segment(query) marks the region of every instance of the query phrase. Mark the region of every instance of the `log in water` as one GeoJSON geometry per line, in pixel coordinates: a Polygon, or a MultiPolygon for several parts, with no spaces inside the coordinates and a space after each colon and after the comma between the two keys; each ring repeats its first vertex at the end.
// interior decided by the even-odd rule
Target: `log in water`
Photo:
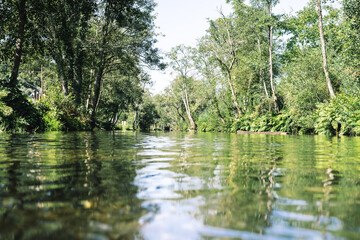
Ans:
{"type": "Polygon", "coordinates": [[[237,131],[237,134],[257,134],[272,135],[288,135],[288,133],[286,132],[260,132],[244,131],[237,131]]]}

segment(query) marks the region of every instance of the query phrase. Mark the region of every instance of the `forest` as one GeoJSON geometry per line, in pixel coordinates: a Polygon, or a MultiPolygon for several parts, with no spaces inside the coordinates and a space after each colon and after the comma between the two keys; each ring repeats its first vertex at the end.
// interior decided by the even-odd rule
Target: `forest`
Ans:
{"type": "Polygon", "coordinates": [[[287,132],[293,134],[360,135],[360,2],[356,0],[333,1],[319,0],[310,0],[302,10],[288,15],[279,15],[272,12],[279,0],[227,0],[234,10],[227,16],[220,11],[217,19],[209,20],[207,32],[197,43],[196,47],[181,45],[174,48],[163,57],[155,46],[157,37],[154,8],[157,4],[152,0],[129,0],[125,1],[107,0],[64,0],[56,1],[34,0],[1,0],[0,11],[0,131],[43,131],[60,130],[64,131],[104,129],[153,130],[170,129],[175,131],[234,132],[239,130],[260,132],[269,131],[287,132]],[[164,70],[171,69],[173,76],[168,87],[162,93],[154,95],[150,91],[151,80],[148,69],[164,70]]]}

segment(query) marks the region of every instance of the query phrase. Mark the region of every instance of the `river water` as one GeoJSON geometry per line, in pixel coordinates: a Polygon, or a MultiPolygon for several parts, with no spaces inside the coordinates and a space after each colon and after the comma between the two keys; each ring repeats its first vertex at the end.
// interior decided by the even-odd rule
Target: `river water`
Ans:
{"type": "Polygon", "coordinates": [[[360,239],[360,138],[354,137],[331,138],[323,136],[290,136],[244,135],[213,133],[149,133],[127,132],[75,132],[71,133],[50,132],[41,134],[0,134],[0,239],[195,239],[360,239]]]}

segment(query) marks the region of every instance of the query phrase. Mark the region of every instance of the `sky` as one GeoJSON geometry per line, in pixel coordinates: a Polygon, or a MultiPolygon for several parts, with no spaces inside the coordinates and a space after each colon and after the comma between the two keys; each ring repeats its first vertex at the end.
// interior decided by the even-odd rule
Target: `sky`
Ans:
{"type": "MultiPolygon", "coordinates": [[[[224,0],[154,0],[157,4],[155,11],[156,16],[155,25],[158,27],[157,32],[163,35],[158,37],[158,42],[155,46],[161,50],[159,51],[163,54],[170,51],[172,47],[182,44],[189,46],[195,47],[198,39],[205,35],[209,19],[215,19],[220,17],[219,10],[221,9],[225,15],[231,13],[231,6],[224,0]]],[[[150,91],[155,94],[161,93],[169,84],[173,77],[170,73],[170,69],[168,69],[164,72],[158,71],[149,71],[153,84],[150,91]]],[[[294,13],[304,7],[309,0],[280,0],[280,2],[274,9],[274,13],[294,13]]]]}

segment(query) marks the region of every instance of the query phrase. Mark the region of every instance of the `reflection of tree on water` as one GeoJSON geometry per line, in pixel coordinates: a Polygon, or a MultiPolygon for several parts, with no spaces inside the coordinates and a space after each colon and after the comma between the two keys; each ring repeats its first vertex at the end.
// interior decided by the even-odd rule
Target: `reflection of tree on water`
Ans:
{"type": "MultiPolygon", "coordinates": [[[[228,164],[230,172],[225,174],[228,180],[229,190],[225,190],[217,208],[209,209],[206,224],[213,226],[220,226],[226,228],[279,237],[292,238],[302,237],[307,238],[321,238],[332,237],[331,229],[335,231],[341,230],[342,222],[332,210],[331,202],[342,181],[341,174],[336,164],[332,163],[333,167],[324,169],[322,165],[323,160],[317,159],[325,156],[318,153],[318,147],[313,138],[304,138],[304,143],[295,138],[283,141],[283,137],[273,136],[242,136],[232,140],[231,160],[228,164]]],[[[341,207],[334,208],[341,212],[341,207]]]]}
{"type": "MultiPolygon", "coordinates": [[[[268,228],[265,230],[267,234],[286,234],[287,237],[312,237],[331,238],[334,230],[340,236],[347,223],[341,218],[351,218],[356,215],[352,213],[345,215],[341,201],[342,192],[346,184],[341,176],[346,168],[343,161],[346,159],[342,150],[331,147],[328,142],[324,142],[325,138],[303,137],[300,142],[296,137],[292,141],[288,141],[280,148],[282,157],[281,166],[282,178],[275,177],[276,183],[271,191],[276,199],[272,204],[272,210],[269,221],[273,227],[268,228]],[[342,212],[340,215],[335,211],[342,212]]],[[[337,147],[342,146],[336,143],[337,147]]]]}
{"type": "Polygon", "coordinates": [[[2,204],[10,205],[5,211],[1,211],[0,222],[0,232],[1,236],[14,235],[23,232],[25,237],[35,238],[47,238],[53,236],[66,238],[99,236],[124,237],[136,231],[138,215],[142,213],[140,203],[135,201],[137,189],[132,184],[135,174],[131,151],[124,151],[119,154],[112,154],[123,148],[122,142],[126,142],[125,136],[109,135],[112,133],[71,133],[67,134],[56,133],[39,135],[33,141],[30,136],[23,136],[19,139],[11,137],[4,147],[0,147],[0,151],[6,149],[7,155],[3,162],[9,162],[4,169],[0,169],[0,189],[3,200],[2,204]]]}
{"type": "MultiPolygon", "coordinates": [[[[196,182],[201,185],[196,185],[201,190],[195,191],[192,189],[189,191],[185,189],[180,192],[185,199],[195,199],[199,196],[205,197],[205,202],[200,208],[200,212],[192,213],[196,216],[199,215],[205,226],[219,227],[225,229],[224,236],[230,232],[225,232],[230,229],[244,231],[243,233],[233,233],[243,237],[250,232],[263,234],[265,229],[271,225],[271,221],[272,207],[277,198],[274,195],[275,179],[281,177],[279,169],[282,163],[282,155],[277,144],[260,145],[257,139],[244,137],[243,139],[229,135],[224,135],[222,139],[215,139],[213,135],[208,135],[201,139],[201,143],[197,144],[196,139],[185,138],[182,147],[182,152],[177,160],[173,162],[175,171],[190,177],[193,184],[196,182]],[[260,150],[255,148],[260,146],[260,150]]],[[[183,183],[180,185],[187,185],[183,183]]]]}
{"type": "Polygon", "coordinates": [[[244,136],[244,137],[234,139],[232,148],[234,153],[237,157],[229,164],[230,170],[228,181],[232,189],[230,196],[226,201],[227,210],[231,216],[228,221],[229,227],[237,225],[236,229],[254,232],[262,234],[267,227],[271,225],[270,218],[272,211],[272,206],[277,197],[273,195],[276,176],[280,177],[278,169],[282,159],[281,154],[277,150],[277,145],[265,144],[261,146],[256,142],[258,138],[266,137],[267,136],[251,137],[244,136]],[[242,214],[231,215],[231,212],[237,212],[242,214]]]}
{"type": "MultiPolygon", "coordinates": [[[[17,190],[19,186],[21,186],[22,179],[22,175],[19,171],[21,167],[21,161],[17,158],[21,153],[12,149],[16,148],[20,145],[26,145],[21,143],[21,137],[20,140],[20,144],[16,134],[9,136],[6,142],[7,143],[5,147],[1,148],[1,150],[5,150],[7,158],[2,160],[2,164],[8,163],[7,172],[7,192],[5,187],[1,186],[1,194],[2,198],[7,200],[3,200],[2,207],[0,223],[0,229],[6,227],[7,229],[16,230],[16,222],[17,220],[10,210],[10,209],[15,207],[19,211],[23,211],[23,194],[17,190]]],[[[20,228],[20,230],[15,232],[14,237],[16,239],[21,239],[23,236],[23,232],[20,228]]],[[[22,150],[25,154],[28,150],[24,148],[22,150]]],[[[1,183],[4,181],[2,173],[1,183]]]]}

